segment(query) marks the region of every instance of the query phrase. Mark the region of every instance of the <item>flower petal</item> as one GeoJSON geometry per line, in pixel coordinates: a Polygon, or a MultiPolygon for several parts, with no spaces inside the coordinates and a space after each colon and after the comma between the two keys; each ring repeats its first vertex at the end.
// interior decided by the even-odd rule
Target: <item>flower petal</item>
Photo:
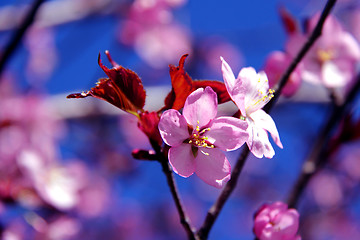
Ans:
{"type": "Polygon", "coordinates": [[[200,178],[206,183],[210,185],[215,187],[220,188],[230,179],[231,167],[225,155],[221,150],[217,149],[203,148],[199,148],[198,154],[195,159],[195,171],[199,178],[200,178]]]}
{"type": "Polygon", "coordinates": [[[204,88],[206,89],[200,88],[191,93],[186,100],[183,110],[183,115],[189,124],[190,124],[194,127],[197,126],[202,127],[207,125],[210,121],[216,117],[217,111],[217,94],[209,87],[204,88]]]}
{"type": "Polygon", "coordinates": [[[178,111],[173,109],[169,109],[163,113],[160,119],[158,127],[162,138],[167,145],[173,146],[177,146],[181,144],[185,140],[189,137],[188,126],[186,120],[178,111]]]}
{"type": "Polygon", "coordinates": [[[322,77],[323,82],[325,86],[330,88],[346,86],[351,79],[352,81],[353,68],[354,64],[352,62],[346,61],[347,60],[343,61],[337,60],[339,61],[327,61],[323,63],[321,71],[322,77]]]}
{"type": "Polygon", "coordinates": [[[195,171],[194,156],[192,152],[191,145],[189,144],[182,144],[178,146],[170,148],[169,151],[168,155],[170,164],[172,167],[175,173],[176,173],[183,177],[187,177],[191,176],[194,172],[195,171]]]}
{"type": "Polygon", "coordinates": [[[242,82],[238,80],[240,79],[235,79],[235,77],[230,66],[228,64],[221,56],[220,58],[222,62],[222,72],[225,85],[230,96],[240,110],[242,115],[246,117],[245,108],[245,90],[242,85],[242,82]]]}
{"type": "Polygon", "coordinates": [[[249,139],[247,142],[247,144],[250,150],[253,154],[255,156],[258,158],[262,158],[264,156],[268,158],[272,158],[275,154],[274,150],[271,145],[271,144],[268,139],[268,136],[265,130],[254,125],[253,121],[252,123],[249,123],[248,131],[249,135],[249,139]]]}
{"type": "Polygon", "coordinates": [[[281,231],[282,235],[288,237],[285,239],[290,239],[294,237],[296,234],[298,230],[299,224],[299,213],[294,209],[290,209],[286,211],[281,213],[280,213],[273,219],[273,223],[275,228],[281,229],[281,231]]]}
{"type": "Polygon", "coordinates": [[[210,130],[205,133],[204,136],[208,137],[208,141],[217,147],[225,151],[229,151],[237,149],[243,145],[247,141],[249,136],[247,132],[248,123],[245,121],[237,118],[231,117],[219,117],[212,121],[210,126],[210,130]]]}
{"type": "Polygon", "coordinates": [[[251,117],[254,122],[254,123],[258,128],[262,128],[268,131],[271,135],[275,143],[281,148],[283,148],[283,146],[280,140],[279,134],[277,130],[276,126],[273,120],[270,115],[269,115],[264,111],[261,109],[260,109],[255,112],[251,114],[251,117]]]}
{"type": "Polygon", "coordinates": [[[271,99],[268,95],[269,85],[267,75],[262,71],[256,73],[255,69],[251,67],[247,67],[242,69],[239,74],[239,78],[241,79],[243,87],[246,89],[245,96],[245,104],[247,115],[261,108],[271,99]]]}

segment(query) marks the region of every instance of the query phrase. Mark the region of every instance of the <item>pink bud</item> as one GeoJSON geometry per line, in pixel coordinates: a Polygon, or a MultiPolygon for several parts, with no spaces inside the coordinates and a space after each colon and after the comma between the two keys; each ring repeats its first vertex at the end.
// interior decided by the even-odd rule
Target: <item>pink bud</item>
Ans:
{"type": "Polygon", "coordinates": [[[271,204],[265,204],[259,209],[255,215],[254,220],[254,226],[253,230],[256,236],[260,240],[299,240],[302,238],[296,234],[299,226],[299,216],[298,212],[294,209],[288,209],[287,204],[280,202],[276,202],[271,204]]]}

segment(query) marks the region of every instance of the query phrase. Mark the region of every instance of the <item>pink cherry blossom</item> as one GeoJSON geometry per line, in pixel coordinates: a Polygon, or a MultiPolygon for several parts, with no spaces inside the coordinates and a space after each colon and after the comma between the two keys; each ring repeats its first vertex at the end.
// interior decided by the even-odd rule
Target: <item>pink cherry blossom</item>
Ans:
{"type": "MultiPolygon", "coordinates": [[[[328,88],[343,87],[348,85],[354,77],[356,69],[356,65],[360,60],[360,46],[352,35],[344,30],[335,17],[329,16],[325,21],[321,37],[317,40],[303,60],[303,67],[302,76],[303,80],[315,84],[322,84],[328,88]]],[[[307,32],[305,34],[297,33],[290,35],[286,48],[288,53],[294,56],[306,40],[308,34],[313,30],[320,15],[317,14],[309,20],[307,32]]]]}
{"type": "MultiPolygon", "coordinates": [[[[292,59],[287,53],[279,51],[273,51],[267,58],[265,63],[264,70],[267,74],[268,79],[270,87],[272,87],[279,82],[282,75],[290,64],[292,59]]],[[[281,94],[287,97],[290,97],[296,93],[299,88],[301,84],[301,70],[302,64],[295,69],[295,70],[290,76],[288,81],[283,89],[282,88],[281,94]]]]}
{"type": "Polygon", "coordinates": [[[269,88],[268,80],[266,74],[262,71],[258,73],[251,67],[243,68],[236,79],[230,67],[225,60],[221,56],[222,64],[222,71],[225,85],[230,96],[240,110],[241,114],[241,118],[243,118],[247,121],[249,138],[246,142],[250,150],[256,157],[261,158],[264,156],[271,159],[275,154],[274,150],[269,141],[267,131],[270,133],[275,143],[281,148],[283,148],[276,126],[272,118],[266,112],[261,109],[272,98],[274,91],[269,88]]]}
{"type": "Polygon", "coordinates": [[[254,226],[253,230],[256,236],[260,240],[299,240],[302,238],[296,234],[299,227],[299,216],[298,212],[294,209],[288,209],[287,204],[280,202],[276,202],[271,204],[264,204],[258,211],[255,215],[254,220],[254,226]]]}
{"type": "Polygon", "coordinates": [[[153,68],[161,68],[169,63],[177,60],[179,55],[192,52],[191,41],[191,37],[188,29],[176,21],[173,15],[173,9],[179,7],[185,3],[185,0],[135,0],[129,10],[128,16],[122,23],[119,29],[119,39],[123,44],[134,46],[135,50],[139,56],[153,68]]]}
{"type": "Polygon", "coordinates": [[[186,100],[182,115],[177,110],[171,109],[164,112],[160,118],[159,127],[160,133],[165,143],[171,147],[168,153],[169,161],[174,171],[181,176],[188,177],[194,173],[205,182],[210,185],[220,188],[230,179],[231,167],[225,155],[221,150],[228,151],[237,149],[244,144],[248,137],[246,130],[248,125],[245,121],[231,117],[216,117],[217,113],[217,94],[210,87],[200,88],[190,94],[186,100]]]}

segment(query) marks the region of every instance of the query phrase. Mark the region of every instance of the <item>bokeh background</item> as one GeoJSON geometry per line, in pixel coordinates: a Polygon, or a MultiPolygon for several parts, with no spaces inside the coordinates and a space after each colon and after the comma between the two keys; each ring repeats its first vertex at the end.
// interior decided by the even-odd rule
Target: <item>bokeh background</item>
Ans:
{"type": "MultiPolygon", "coordinates": [[[[168,64],[177,65],[182,54],[189,53],[184,68],[193,79],[222,80],[220,55],[226,59],[236,74],[242,67],[249,66],[261,71],[269,53],[275,50],[284,50],[287,35],[278,11],[282,6],[297,19],[301,27],[306,19],[321,11],[326,1],[320,0],[256,0],[252,1],[180,0],[47,0],[40,7],[34,23],[28,30],[0,77],[0,228],[3,239],[186,239],[186,234],[182,228],[161,167],[157,162],[135,160],[131,155],[132,149],[151,149],[147,139],[137,127],[137,119],[98,99],[66,99],[67,94],[91,89],[98,79],[106,76],[97,63],[99,52],[104,63],[111,67],[103,51],[108,50],[117,63],[136,72],[141,78],[147,92],[146,110],[156,110],[162,107],[165,96],[171,89],[168,64]]],[[[250,156],[240,177],[237,188],[225,206],[210,234],[210,239],[253,239],[253,214],[263,202],[285,200],[301,169],[302,164],[329,115],[330,102],[325,89],[304,84],[292,98],[281,98],[271,114],[278,128],[284,149],[274,146],[276,154],[273,159],[260,159],[250,156]]],[[[298,210],[301,216],[300,233],[304,239],[360,239],[360,178],[359,139],[342,145],[330,158],[329,163],[313,178],[302,196],[298,210]]],[[[175,175],[183,202],[195,226],[200,227],[208,209],[221,191],[203,183],[195,175],[186,179],[175,175]]],[[[33,1],[21,0],[0,1],[0,57],[33,1]]],[[[346,29],[359,41],[360,37],[360,5],[358,1],[339,0],[333,12],[346,29]]],[[[233,166],[241,150],[227,153],[233,166]]],[[[358,119],[359,100],[352,109],[353,118],[358,119]]],[[[223,108],[224,113],[234,113],[231,104],[223,108]]]]}

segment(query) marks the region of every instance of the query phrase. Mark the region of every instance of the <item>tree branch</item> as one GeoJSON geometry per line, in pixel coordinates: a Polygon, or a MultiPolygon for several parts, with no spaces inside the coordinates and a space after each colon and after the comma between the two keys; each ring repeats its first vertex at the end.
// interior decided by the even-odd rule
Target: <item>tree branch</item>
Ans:
{"type": "Polygon", "coordinates": [[[280,96],[280,94],[279,94],[287,82],[291,74],[315,42],[321,35],[323,26],[325,21],[331,10],[334,6],[336,2],[336,0],[328,0],[316,25],[310,36],[309,36],[307,41],[300,50],[298,54],[295,57],[288,68],[282,76],[278,83],[274,88],[275,92],[277,92],[273,98],[271,100],[264,108],[265,112],[269,112],[280,96]]]}
{"type": "Polygon", "coordinates": [[[167,182],[169,187],[176,206],[178,213],[179,213],[180,221],[187,234],[189,240],[198,240],[198,237],[196,236],[194,228],[191,225],[190,220],[186,213],[180,198],[173,174],[172,170],[169,165],[167,157],[163,156],[165,155],[161,153],[159,155],[158,153],[159,159],[159,161],[162,167],[162,169],[167,179],[167,182]]]}
{"type": "Polygon", "coordinates": [[[356,83],[347,96],[343,104],[339,106],[333,103],[333,110],[331,115],[327,122],[316,141],[307,159],[303,164],[302,171],[292,189],[293,189],[289,194],[287,202],[290,207],[294,208],[297,204],[300,197],[312,176],[325,164],[328,159],[328,146],[331,136],[331,132],[334,128],[339,122],[345,114],[344,114],[348,107],[353,101],[357,93],[360,89],[360,73],[357,77],[356,83]]]}
{"type": "Polygon", "coordinates": [[[4,69],[7,63],[14,52],[21,41],[21,40],[29,26],[33,23],[36,14],[39,8],[44,1],[45,0],[35,0],[32,6],[20,27],[15,33],[5,48],[5,50],[2,55],[0,61],[0,81],[2,80],[1,76],[4,69]]]}
{"type": "Polygon", "coordinates": [[[231,194],[235,188],[237,184],[237,181],[246,161],[247,157],[249,153],[250,152],[248,147],[246,146],[245,145],[234,168],[231,174],[231,178],[227,183],[218,198],[213,206],[209,209],[206,217],[203,224],[199,230],[197,234],[199,237],[199,239],[207,239],[210,231],[213,225],[224,205],[231,194]]]}
{"type": "MultiPolygon", "coordinates": [[[[197,234],[203,240],[207,239],[210,231],[222,208],[226,202],[236,186],[236,184],[244,165],[247,157],[249,153],[249,149],[247,147],[243,149],[241,154],[239,157],[231,175],[231,178],[222,191],[214,205],[210,208],[206,217],[202,225],[197,234]]],[[[279,97],[282,90],[291,74],[302,59],[321,34],[323,25],[326,19],[334,5],[337,0],[328,0],[328,1],[320,17],[316,26],[307,41],[303,46],[281,78],[278,85],[275,88],[277,93],[273,98],[264,108],[264,109],[268,114],[279,97]]]]}
{"type": "Polygon", "coordinates": [[[182,225],[185,230],[189,240],[199,240],[195,233],[195,229],[191,226],[190,220],[186,213],[185,208],[184,208],[180,198],[171,167],[170,168],[169,162],[165,148],[161,148],[156,142],[150,139],[150,143],[154,150],[157,156],[157,158],[162,167],[162,171],[163,171],[166,177],[168,186],[169,186],[171,194],[175,203],[178,213],[179,213],[180,221],[182,225]]]}

